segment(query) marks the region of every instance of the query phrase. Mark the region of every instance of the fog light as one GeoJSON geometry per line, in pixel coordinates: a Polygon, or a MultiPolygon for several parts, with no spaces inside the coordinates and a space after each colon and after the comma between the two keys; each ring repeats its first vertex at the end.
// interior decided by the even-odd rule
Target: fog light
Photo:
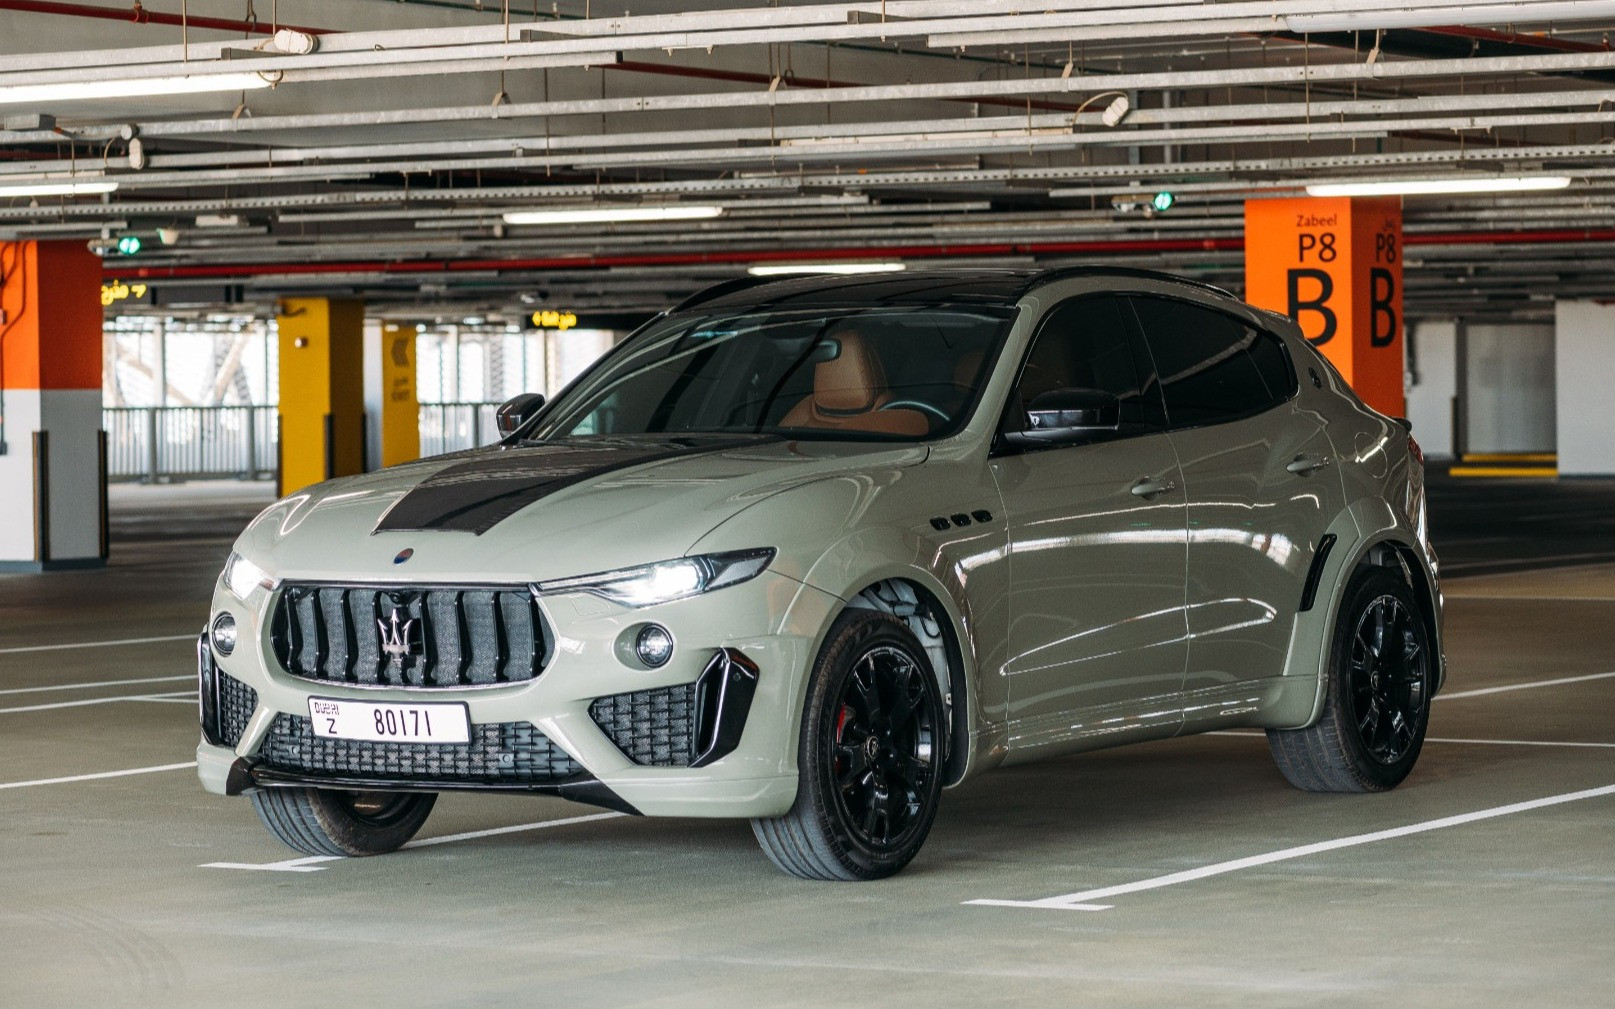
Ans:
{"type": "Polygon", "coordinates": [[[229,656],[233,651],[237,642],[237,626],[233,617],[228,613],[221,613],[213,622],[210,635],[213,648],[218,655],[229,656]]]}
{"type": "Polygon", "coordinates": [[[672,655],[674,643],[670,634],[665,628],[651,623],[640,630],[635,641],[635,652],[640,661],[652,668],[658,667],[666,663],[672,655]]]}

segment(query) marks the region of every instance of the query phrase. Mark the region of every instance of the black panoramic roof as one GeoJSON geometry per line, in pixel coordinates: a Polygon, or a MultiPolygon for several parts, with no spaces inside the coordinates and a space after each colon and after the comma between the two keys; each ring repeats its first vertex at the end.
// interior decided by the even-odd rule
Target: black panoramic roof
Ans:
{"type": "Polygon", "coordinates": [[[846,276],[809,275],[774,278],[745,278],[724,282],[696,293],[670,311],[676,313],[699,307],[704,311],[756,308],[780,309],[946,303],[1012,305],[1034,288],[1053,281],[1087,276],[1147,279],[1178,284],[1232,298],[1228,292],[1207,284],[1166,273],[1126,267],[1080,266],[1047,270],[1014,269],[994,270],[918,270],[914,272],[846,276]]]}

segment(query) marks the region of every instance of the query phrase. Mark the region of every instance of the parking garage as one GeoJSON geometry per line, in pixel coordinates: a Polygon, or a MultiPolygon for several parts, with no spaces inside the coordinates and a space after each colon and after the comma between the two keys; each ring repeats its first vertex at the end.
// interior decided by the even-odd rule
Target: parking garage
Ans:
{"type": "MultiPolygon", "coordinates": [[[[0,1006],[180,1005],[328,1000],[437,1007],[516,997],[591,1005],[1056,1004],[1369,1004],[1606,1006],[1614,928],[1611,606],[1615,606],[1615,411],[1602,380],[1615,365],[1610,3],[982,2],[521,4],[459,0],[0,2],[0,919],[0,1006]],[[511,415],[587,385],[589,367],[665,313],[827,276],[864,284],[1039,276],[1038,271],[1218,289],[1292,321],[1329,366],[1296,370],[1303,397],[1338,380],[1422,454],[1428,530],[1444,604],[1445,682],[1432,698],[1419,763],[1396,789],[1352,796],[1291,788],[1255,721],[995,768],[945,791],[930,839],[901,874],[860,884],[802,880],[775,870],[742,819],[638,815],[634,802],[450,790],[401,850],[366,858],[292,850],[267,833],[246,797],[210,794],[199,785],[198,641],[215,650],[220,574],[252,520],[275,502],[402,464],[509,443],[511,415]]],[[[933,530],[975,535],[1017,519],[1004,498],[934,505],[933,530]]],[[[1032,669],[972,651],[941,635],[931,653],[987,683],[1032,669]]],[[[628,533],[564,546],[615,558],[658,535],[655,509],[628,533]]],[[[1337,469],[1371,460],[1376,446],[1336,442],[1337,469]]],[[[843,329],[834,355],[803,350],[818,368],[857,357],[843,329]]],[[[379,645],[410,651],[396,608],[379,645]]],[[[806,508],[777,525],[818,528],[806,508]]]]}

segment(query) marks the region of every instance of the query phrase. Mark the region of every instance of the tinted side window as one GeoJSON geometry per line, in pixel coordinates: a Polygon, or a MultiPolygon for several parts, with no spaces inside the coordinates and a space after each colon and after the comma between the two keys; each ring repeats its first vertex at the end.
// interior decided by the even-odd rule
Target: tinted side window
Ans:
{"type": "Polygon", "coordinates": [[[1285,350],[1277,339],[1225,314],[1197,305],[1168,299],[1138,296],[1132,300],[1159,374],[1170,422],[1173,426],[1207,424],[1255,413],[1285,401],[1293,391],[1293,379],[1285,350]]]}
{"type": "Polygon", "coordinates": [[[1149,368],[1139,360],[1119,297],[1101,296],[1074,299],[1057,306],[1042,323],[1021,376],[1018,392],[1022,412],[1036,396],[1059,388],[1094,389],[1116,395],[1119,403],[1122,427],[1161,426],[1166,418],[1149,368]]]}

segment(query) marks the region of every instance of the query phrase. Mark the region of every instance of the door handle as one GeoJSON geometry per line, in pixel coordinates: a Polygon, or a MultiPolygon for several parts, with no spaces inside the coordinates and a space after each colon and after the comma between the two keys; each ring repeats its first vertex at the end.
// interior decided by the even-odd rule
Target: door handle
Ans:
{"type": "Polygon", "coordinates": [[[1146,499],[1151,499],[1176,489],[1176,483],[1170,479],[1162,480],[1146,477],[1138,480],[1130,487],[1130,493],[1135,496],[1146,499]]]}
{"type": "Polygon", "coordinates": [[[1287,471],[1293,474],[1304,476],[1310,475],[1314,472],[1331,464],[1331,459],[1328,455],[1312,456],[1302,454],[1297,456],[1285,466],[1287,471]]]}

